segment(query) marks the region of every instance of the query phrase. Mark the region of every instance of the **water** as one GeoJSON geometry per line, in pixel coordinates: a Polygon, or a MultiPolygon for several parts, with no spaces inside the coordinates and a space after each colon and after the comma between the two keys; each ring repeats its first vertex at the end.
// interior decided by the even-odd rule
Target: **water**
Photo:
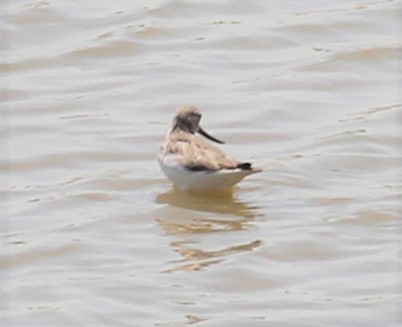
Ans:
{"type": "Polygon", "coordinates": [[[401,319],[400,244],[401,222],[401,120],[402,101],[399,95],[401,58],[400,1],[278,2],[248,1],[105,1],[86,4],[68,1],[16,1],[3,2],[1,30],[2,50],[0,69],[4,91],[1,96],[1,181],[1,325],[8,326],[300,326],[397,326],[401,319]],[[157,165],[155,154],[168,129],[176,107],[183,103],[196,105],[203,111],[203,128],[228,143],[222,147],[235,158],[252,161],[265,172],[244,180],[231,196],[193,196],[174,192],[157,165]]]}

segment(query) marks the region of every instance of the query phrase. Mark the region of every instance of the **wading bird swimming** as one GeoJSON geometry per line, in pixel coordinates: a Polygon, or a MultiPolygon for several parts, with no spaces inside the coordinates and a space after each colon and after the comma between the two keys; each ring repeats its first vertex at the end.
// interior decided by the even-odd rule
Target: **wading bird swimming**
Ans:
{"type": "Polygon", "coordinates": [[[222,144],[223,142],[211,136],[200,127],[201,114],[199,110],[193,106],[183,105],[178,108],[170,130],[160,148],[158,155],[158,160],[162,170],[169,180],[173,183],[174,187],[182,191],[220,191],[230,189],[247,176],[261,171],[261,169],[253,168],[251,163],[247,162],[239,162],[230,158],[219,148],[200,138],[196,137],[195,133],[199,133],[211,141],[222,144]]]}

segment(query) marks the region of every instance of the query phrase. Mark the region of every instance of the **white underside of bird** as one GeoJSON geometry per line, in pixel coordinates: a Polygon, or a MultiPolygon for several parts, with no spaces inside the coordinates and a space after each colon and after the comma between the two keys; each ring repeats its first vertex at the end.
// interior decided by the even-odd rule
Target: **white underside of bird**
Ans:
{"type": "Polygon", "coordinates": [[[259,172],[259,170],[243,170],[239,169],[229,170],[207,171],[191,171],[176,163],[175,161],[168,157],[163,157],[159,156],[158,161],[162,170],[175,187],[181,191],[221,191],[230,189],[247,176],[259,172]]]}

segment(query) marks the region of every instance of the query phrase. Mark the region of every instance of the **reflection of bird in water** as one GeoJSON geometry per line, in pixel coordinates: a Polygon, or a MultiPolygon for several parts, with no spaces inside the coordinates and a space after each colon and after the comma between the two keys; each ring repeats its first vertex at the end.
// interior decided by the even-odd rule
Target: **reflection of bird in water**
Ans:
{"type": "Polygon", "coordinates": [[[165,203],[170,205],[176,207],[198,211],[232,215],[252,219],[257,215],[258,207],[250,205],[240,201],[234,197],[232,193],[216,194],[204,194],[196,196],[182,192],[173,190],[171,190],[165,193],[159,194],[156,199],[156,202],[161,204],[165,203]]]}
{"type": "Polygon", "coordinates": [[[198,270],[223,261],[225,257],[233,254],[252,250],[260,245],[262,241],[254,239],[248,242],[237,244],[231,244],[217,250],[205,250],[199,247],[202,245],[197,245],[198,249],[194,248],[195,243],[191,241],[192,237],[198,234],[207,234],[218,232],[225,232],[245,230],[251,227],[250,224],[258,214],[258,207],[253,207],[235,199],[232,193],[216,195],[194,195],[174,190],[158,195],[155,202],[162,204],[169,204],[173,209],[178,208],[187,210],[172,210],[170,215],[168,210],[165,210],[165,216],[158,219],[159,223],[168,234],[173,236],[177,239],[171,242],[171,247],[183,258],[169,263],[175,265],[166,271],[187,270],[198,270]]]}
{"type": "Polygon", "coordinates": [[[246,252],[251,251],[258,247],[262,244],[262,240],[255,240],[248,243],[226,247],[226,248],[214,251],[205,251],[197,249],[189,249],[187,242],[174,242],[170,245],[174,248],[175,252],[179,253],[183,258],[183,259],[172,261],[169,263],[173,263],[176,265],[172,268],[167,270],[166,272],[170,272],[184,270],[200,270],[209,266],[215,264],[222,262],[224,258],[230,255],[235,254],[242,252],[246,252]]]}
{"type": "Polygon", "coordinates": [[[162,170],[175,187],[183,191],[200,191],[223,190],[231,189],[236,184],[247,176],[261,171],[262,170],[253,168],[251,163],[247,162],[239,162],[234,160],[229,157],[219,148],[195,136],[197,132],[214,142],[219,143],[223,142],[211,136],[202,129],[200,125],[201,114],[199,110],[192,106],[180,106],[173,121],[173,125],[158,153],[158,160],[162,170]]]}

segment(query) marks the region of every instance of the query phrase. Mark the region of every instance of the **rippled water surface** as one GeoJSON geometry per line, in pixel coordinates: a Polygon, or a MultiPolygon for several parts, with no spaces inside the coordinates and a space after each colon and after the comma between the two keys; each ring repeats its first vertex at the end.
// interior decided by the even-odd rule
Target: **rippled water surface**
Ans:
{"type": "Polygon", "coordinates": [[[11,0],[2,4],[0,72],[2,76],[1,111],[1,198],[0,321],[2,326],[331,326],[398,326],[402,319],[401,270],[401,140],[401,55],[401,1],[262,1],[220,0],[57,1],[11,0]],[[222,148],[237,159],[252,161],[265,172],[245,179],[229,196],[197,196],[175,192],[159,168],[154,156],[170,125],[176,107],[183,103],[196,105],[203,111],[203,128],[227,142],[222,148]]]}

